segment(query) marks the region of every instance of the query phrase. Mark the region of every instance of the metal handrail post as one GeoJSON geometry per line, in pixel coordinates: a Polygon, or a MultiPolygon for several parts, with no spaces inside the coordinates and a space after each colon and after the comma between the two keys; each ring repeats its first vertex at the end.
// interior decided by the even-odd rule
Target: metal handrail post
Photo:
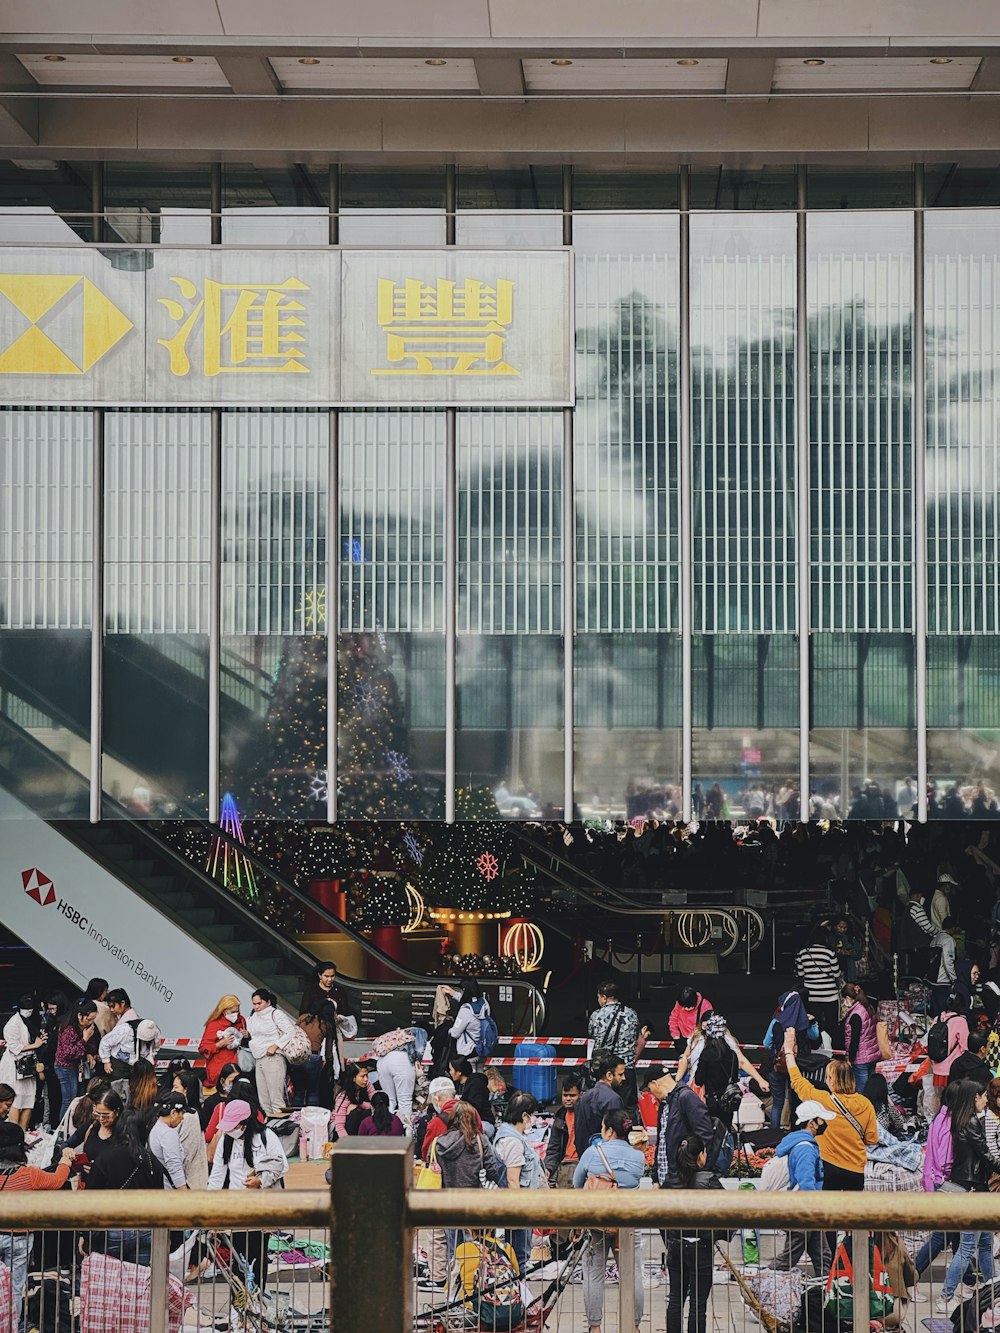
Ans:
{"type": "Polygon", "coordinates": [[[169,1239],[169,1231],[162,1227],[152,1229],[149,1333],[167,1333],[168,1325],[168,1295],[170,1250],[169,1239]]]}
{"type": "Polygon", "coordinates": [[[618,1258],[619,1276],[618,1299],[618,1323],[619,1333],[629,1333],[638,1323],[635,1306],[635,1284],[636,1266],[635,1231],[632,1227],[619,1230],[619,1253],[618,1258]]]}
{"type": "Polygon", "coordinates": [[[853,1308],[852,1333],[869,1333],[871,1319],[868,1296],[871,1289],[871,1280],[868,1241],[868,1232],[864,1231],[852,1230],[853,1308]]]}
{"type": "Polygon", "coordinates": [[[365,1311],[365,1324],[384,1333],[411,1333],[413,1322],[413,1242],[406,1209],[407,1193],[413,1179],[412,1141],[392,1138],[342,1139],[332,1153],[332,1204],[330,1281],[331,1333],[357,1333],[359,1311],[365,1311]]]}

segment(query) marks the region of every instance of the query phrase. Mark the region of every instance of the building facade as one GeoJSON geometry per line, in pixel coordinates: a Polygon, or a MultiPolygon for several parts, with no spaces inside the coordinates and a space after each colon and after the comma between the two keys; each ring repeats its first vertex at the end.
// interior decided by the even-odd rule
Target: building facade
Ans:
{"type": "MultiPolygon", "coordinates": [[[[217,816],[223,792],[259,817],[417,819],[776,815],[783,818],[990,817],[1000,788],[1000,567],[996,519],[1000,456],[1000,174],[989,159],[999,32],[987,39],[913,38],[895,64],[892,106],[869,102],[862,72],[828,83],[849,61],[828,33],[783,56],[759,33],[719,56],[708,33],[665,51],[555,55],[516,56],[480,40],[477,54],[423,55],[392,112],[413,110],[412,152],[361,151],[357,118],[368,113],[363,80],[335,90],[337,149],[275,147],[261,125],[273,101],[281,134],[297,87],[304,116],[328,109],[303,81],[345,57],[237,51],[155,56],[202,72],[202,101],[166,85],[162,105],[219,109],[216,161],[194,142],[173,162],[166,135],[149,148],[68,146],[73,99],[96,116],[78,72],[61,100],[44,100],[64,62],[48,35],[6,44],[33,86],[7,75],[7,162],[0,177],[0,698],[8,715],[91,780],[93,817],[103,790],[134,814],[217,816]],[[411,361],[411,377],[349,392],[353,348],[388,330],[356,297],[362,274],[421,283],[410,325],[451,279],[470,302],[490,292],[493,338],[530,323],[515,382],[503,375],[499,341],[456,389],[465,362],[411,361]],[[680,143],[639,152],[580,141],[630,105],[644,116],[678,107],[680,143]],[[873,152],[874,126],[911,106],[915,136],[938,117],[933,152],[916,153],[902,131],[873,152]],[[581,92],[580,124],[554,129],[560,77],[607,64],[581,92]],[[226,158],[235,100],[257,140],[226,158]],[[867,148],[847,143],[859,103],[868,105],[867,148]],[[717,151],[694,128],[692,104],[717,122],[717,151]],[[517,123],[524,132],[506,157],[485,141],[517,123]],[[30,144],[16,136],[32,98],[43,110],[30,144]],[[979,136],[956,128],[968,102],[985,120],[979,136]],[[324,264],[342,273],[323,302],[314,300],[324,264]],[[432,108],[466,120],[434,136],[432,108]],[[266,65],[271,91],[239,83],[266,65]],[[513,282],[515,319],[503,318],[504,282],[513,282]],[[807,80],[825,79],[835,95],[823,105],[807,80]],[[784,121],[780,144],[763,120],[769,108],[784,121]],[[142,287],[144,327],[129,300],[142,287]],[[315,374],[337,364],[337,385],[315,374]]],[[[122,120],[148,109],[144,94],[124,84],[122,120]]],[[[377,97],[383,136],[390,112],[383,69],[377,97]]]]}

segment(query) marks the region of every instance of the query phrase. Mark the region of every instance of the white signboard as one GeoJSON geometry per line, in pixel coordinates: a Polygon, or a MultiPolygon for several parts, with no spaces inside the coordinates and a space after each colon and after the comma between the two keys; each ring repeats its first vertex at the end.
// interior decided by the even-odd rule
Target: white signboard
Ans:
{"type": "Polygon", "coordinates": [[[571,406],[573,396],[571,251],[498,251],[449,248],[402,251],[219,249],[102,246],[66,248],[0,247],[0,398],[7,403],[288,406],[477,405],[571,406]]]}
{"type": "Polygon", "coordinates": [[[200,1037],[206,1020],[223,994],[239,994],[248,1012],[251,986],[213,954],[11,796],[0,789],[0,896],[4,924],[49,964],[82,987],[97,975],[126,990],[140,1016],[154,1019],[166,1038],[200,1037]]]}

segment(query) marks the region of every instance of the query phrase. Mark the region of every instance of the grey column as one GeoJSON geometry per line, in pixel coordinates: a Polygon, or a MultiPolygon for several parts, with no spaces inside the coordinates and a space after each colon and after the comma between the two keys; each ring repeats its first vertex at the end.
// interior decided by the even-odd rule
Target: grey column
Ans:
{"type": "MultiPolygon", "coordinates": [[[[445,634],[446,638],[445,683],[445,821],[452,824],[456,820],[457,648],[457,408],[446,408],[445,570],[445,634]]],[[[455,164],[447,164],[445,175],[446,245],[456,245],[457,171],[455,164]]]]}
{"type": "Polygon", "coordinates": [[[222,241],[222,167],[220,163],[212,163],[210,169],[210,182],[211,242],[213,246],[221,245],[222,241]]]}
{"type": "Polygon", "coordinates": [[[335,408],[328,411],[328,470],[326,530],[327,538],[326,559],[327,711],[327,822],[334,823],[337,817],[338,745],[339,612],[340,501],[339,496],[339,413],[335,408]]]}
{"type": "Polygon", "coordinates": [[[927,755],[927,556],[926,533],[926,478],[925,283],[925,185],[923,164],[916,164],[915,169],[913,349],[912,360],[912,405],[911,416],[913,463],[914,612],[918,821],[922,823],[927,821],[928,760],[927,755]]]}
{"type": "Polygon", "coordinates": [[[797,175],[796,264],[796,407],[797,565],[797,610],[799,653],[799,757],[800,821],[805,822],[809,817],[810,773],[810,632],[811,598],[810,560],[811,552],[809,466],[809,334],[807,297],[807,184],[805,168],[800,165],[797,175]]]}
{"type": "Polygon", "coordinates": [[[692,518],[693,511],[692,478],[690,319],[690,192],[689,169],[683,165],[680,170],[679,265],[679,331],[678,364],[680,535],[680,571],[681,687],[682,717],[681,726],[682,816],[685,821],[691,819],[692,769],[692,649],[693,603],[692,518]]]}
{"type": "Polygon", "coordinates": [[[330,164],[328,170],[329,192],[329,202],[328,239],[331,246],[339,245],[340,239],[340,220],[341,174],[339,164],[330,164]]]}
{"type": "Polygon", "coordinates": [[[105,202],[105,163],[96,161],[91,168],[91,238],[94,243],[101,243],[105,240],[107,235],[104,216],[105,202]]]}
{"type": "Polygon", "coordinates": [[[91,582],[90,739],[90,769],[89,822],[96,824],[101,820],[103,777],[103,645],[104,623],[104,469],[105,447],[105,409],[97,408],[92,411],[92,502],[91,521],[92,531],[91,582]]]}

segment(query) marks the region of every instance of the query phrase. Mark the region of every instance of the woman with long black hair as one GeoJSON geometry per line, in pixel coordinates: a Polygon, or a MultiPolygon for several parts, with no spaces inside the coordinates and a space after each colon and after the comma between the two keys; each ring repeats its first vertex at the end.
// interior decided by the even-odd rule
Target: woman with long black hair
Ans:
{"type": "MultiPolygon", "coordinates": [[[[353,1121],[350,1129],[347,1124],[348,1118],[361,1107],[367,1112],[371,1109],[368,1081],[369,1075],[367,1067],[352,1062],[344,1066],[339,1079],[339,1086],[334,1098],[331,1120],[331,1127],[333,1131],[333,1140],[356,1131],[353,1121]]],[[[359,1123],[363,1116],[355,1116],[355,1121],[359,1123]]]]}
{"type": "MultiPolygon", "coordinates": [[[[672,1233],[667,1243],[667,1268],[669,1279],[669,1294],[666,1325],[667,1333],[682,1333],[684,1304],[688,1303],[688,1333],[705,1333],[707,1301],[712,1289],[712,1260],[713,1238],[711,1232],[672,1233]]],[[[664,1188],[694,1189],[722,1189],[721,1181],[707,1166],[707,1145],[698,1135],[690,1134],[679,1143],[674,1171],[664,1182],[664,1188]]]]}
{"type": "Polygon", "coordinates": [[[85,999],[80,1001],[66,1013],[58,1031],[55,1050],[55,1073],[61,1087],[64,1109],[80,1094],[80,1089],[87,1079],[87,1071],[96,1061],[100,1036],[96,1027],[97,1009],[94,1001],[85,999]]]}
{"type": "Polygon", "coordinates": [[[388,1095],[380,1090],[371,1094],[371,1111],[361,1121],[357,1131],[358,1136],[401,1137],[405,1136],[405,1128],[398,1116],[390,1111],[388,1095]]]}
{"type": "MultiPolygon", "coordinates": [[[[951,1110],[951,1129],[953,1148],[951,1185],[965,1192],[987,1192],[990,1175],[1000,1174],[1000,1161],[990,1153],[980,1116],[987,1108],[987,1095],[974,1080],[962,1080],[954,1097],[951,1110]]],[[[951,1315],[956,1290],[972,1259],[978,1255],[978,1271],[985,1282],[993,1278],[993,1233],[989,1231],[967,1231],[961,1233],[959,1246],[950,1262],[942,1289],[935,1305],[935,1313],[951,1315]]]]}

